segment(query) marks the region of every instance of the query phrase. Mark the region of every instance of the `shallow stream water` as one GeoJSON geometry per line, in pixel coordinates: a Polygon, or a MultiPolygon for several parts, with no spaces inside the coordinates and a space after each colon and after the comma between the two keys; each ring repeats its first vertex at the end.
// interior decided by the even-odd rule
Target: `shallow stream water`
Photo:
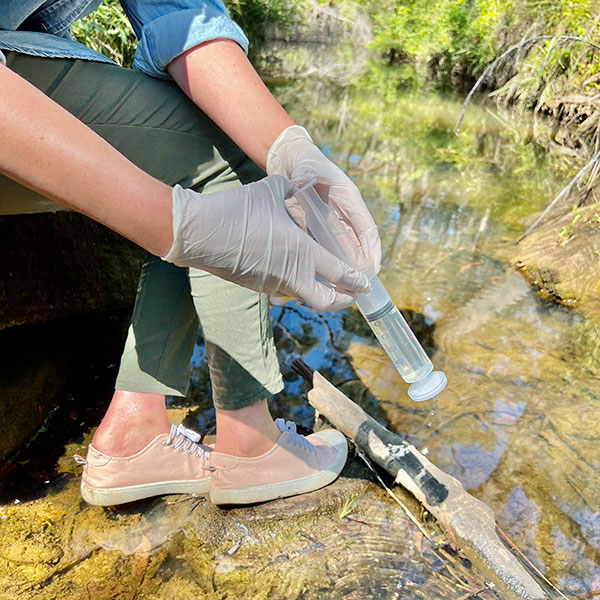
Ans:
{"type": "MultiPolygon", "coordinates": [[[[548,133],[542,124],[474,106],[459,137],[452,132],[460,107],[457,103],[432,96],[405,97],[392,104],[381,101],[373,94],[333,90],[305,82],[301,91],[295,89],[288,106],[293,117],[306,124],[332,157],[351,173],[380,226],[384,255],[380,276],[432,358],[435,368],[445,370],[449,381],[432,416],[432,403],[415,404],[406,395],[406,386],[355,310],[316,316],[290,300],[272,308],[283,354],[301,352],[308,363],[363,401],[365,407],[424,452],[439,467],[458,478],[470,492],[493,508],[499,526],[537,567],[566,594],[581,598],[600,597],[600,324],[587,321],[577,313],[539,297],[509,264],[518,238],[532,214],[543,208],[566,181],[569,167],[543,149],[548,133]]],[[[287,390],[293,396],[298,383],[291,374],[287,390]]]]}
{"type": "MultiPolygon", "coordinates": [[[[272,401],[273,412],[311,428],[315,416],[302,396],[302,382],[288,364],[298,354],[382,422],[417,446],[434,464],[458,478],[472,494],[492,507],[499,526],[537,567],[570,598],[600,598],[600,443],[600,325],[536,295],[511,266],[514,244],[532,214],[544,207],[566,180],[572,167],[546,153],[544,126],[489,109],[472,107],[460,136],[452,134],[460,106],[434,95],[403,97],[385,102],[374,92],[354,91],[307,80],[275,90],[290,112],[354,178],[380,227],[384,256],[380,276],[437,367],[447,373],[449,383],[436,405],[411,402],[402,380],[355,309],[319,314],[292,300],[274,299],[271,314],[286,385],[284,392],[272,401]]],[[[68,402],[11,472],[0,473],[0,598],[95,600],[197,598],[311,598],[492,600],[502,597],[478,578],[467,560],[456,557],[441,535],[428,542],[354,457],[340,480],[319,493],[242,509],[220,510],[200,498],[158,498],[113,509],[86,506],[79,498],[79,467],[70,459],[73,452],[84,453],[103,406],[84,388],[68,402]]],[[[201,337],[193,358],[193,391],[186,401],[170,399],[171,417],[205,432],[215,423],[201,337]]],[[[88,384],[93,386],[114,375],[114,364],[88,384]]],[[[406,494],[398,493],[419,518],[419,508],[406,494]]]]}

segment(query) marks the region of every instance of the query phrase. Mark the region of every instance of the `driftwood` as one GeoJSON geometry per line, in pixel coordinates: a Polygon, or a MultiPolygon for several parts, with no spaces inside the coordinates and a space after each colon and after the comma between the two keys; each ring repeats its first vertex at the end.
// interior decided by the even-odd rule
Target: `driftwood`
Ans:
{"type": "Polygon", "coordinates": [[[357,405],[317,372],[313,370],[300,359],[295,359],[293,366],[313,387],[308,394],[310,404],[348,437],[375,462],[395,477],[395,481],[410,491],[443,526],[451,532],[452,537],[466,554],[511,596],[528,600],[541,600],[547,597],[535,580],[501,542],[496,534],[494,515],[487,505],[468,494],[459,481],[440,470],[412,446],[374,420],[357,405]]]}

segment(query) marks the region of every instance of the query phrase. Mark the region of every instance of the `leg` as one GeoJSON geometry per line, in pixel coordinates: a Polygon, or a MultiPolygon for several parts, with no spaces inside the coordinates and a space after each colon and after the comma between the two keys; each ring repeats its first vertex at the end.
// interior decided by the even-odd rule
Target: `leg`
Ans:
{"type": "MultiPolygon", "coordinates": [[[[189,273],[153,258],[145,266],[132,325],[122,361],[114,400],[89,450],[82,485],[83,496],[92,503],[110,504],[173,491],[206,492],[209,470],[219,472],[214,501],[256,501],[310,490],[332,481],[344,465],[346,446],[330,436],[314,438],[314,445],[292,431],[291,424],[273,424],[264,398],[282,388],[268,317],[268,297],[255,294],[243,296],[237,286],[219,288],[221,280],[198,271],[189,272],[194,303],[182,283],[189,273]],[[194,443],[193,433],[167,427],[164,393],[186,394],[196,322],[188,308],[195,306],[202,319],[214,388],[218,420],[218,456],[209,468],[206,452],[194,443]],[[248,494],[244,490],[260,478],[270,478],[275,466],[283,480],[274,483],[266,481],[248,494]],[[232,465],[239,467],[233,480],[229,477],[232,465]],[[178,281],[176,287],[163,283],[172,277],[178,281]],[[256,475],[252,469],[265,464],[256,475]]],[[[82,120],[140,167],[165,182],[208,191],[249,182],[262,176],[240,150],[172,84],[109,65],[69,60],[36,59],[12,54],[9,65],[82,120]]]]}
{"type": "MultiPolygon", "coordinates": [[[[263,175],[257,168],[239,167],[250,163],[233,142],[172,83],[156,80],[136,72],[109,65],[64,59],[46,59],[10,53],[8,57],[9,66],[75,115],[146,171],[169,184],[177,183],[201,191],[209,181],[212,190],[253,180],[263,175]]],[[[137,451],[157,433],[168,429],[164,403],[157,400],[156,394],[186,395],[189,375],[189,362],[197,332],[198,322],[190,295],[187,271],[149,256],[143,267],[135,311],[120,369],[114,401],[93,440],[99,448],[116,456],[125,456],[137,451]]]]}
{"type": "Polygon", "coordinates": [[[271,329],[268,298],[202,272],[190,270],[190,284],[195,305],[202,325],[210,372],[217,418],[217,440],[210,460],[212,469],[210,498],[216,504],[239,504],[257,502],[307,492],[331,483],[342,470],[347,454],[345,437],[333,429],[305,437],[296,434],[295,423],[273,422],[265,397],[280,390],[282,386],[271,329]],[[223,305],[230,307],[227,312],[222,310],[223,305]]]}
{"type": "Polygon", "coordinates": [[[165,408],[165,396],[160,394],[149,394],[116,390],[108,409],[100,425],[93,436],[92,444],[98,450],[108,455],[119,457],[131,456],[148,445],[156,436],[169,433],[170,425],[165,408]]]}
{"type": "Polygon", "coordinates": [[[170,428],[165,405],[165,395],[185,395],[189,378],[189,365],[198,329],[198,320],[190,295],[190,289],[186,271],[149,255],[143,264],[136,302],[116,384],[116,391],[108,410],[93,438],[93,447],[112,456],[129,456],[139,451],[161,433],[168,433],[170,428]]]}
{"type": "Polygon", "coordinates": [[[269,410],[267,400],[265,399],[249,406],[230,410],[216,408],[217,432],[215,447],[215,451],[241,457],[256,457],[264,454],[274,446],[281,433],[275,424],[269,410]]]}
{"type": "MultiPolygon", "coordinates": [[[[195,311],[202,315],[213,384],[223,402],[219,411],[218,445],[226,452],[263,453],[266,444],[272,445],[279,434],[268,412],[266,397],[280,390],[282,386],[268,315],[268,298],[240,288],[200,271],[190,270],[195,307],[191,304],[187,272],[149,256],[143,267],[133,318],[122,360],[113,401],[93,440],[94,447],[113,456],[127,456],[140,450],[157,434],[169,431],[163,394],[186,395],[189,374],[188,367],[198,324],[195,311]],[[244,353],[235,353],[236,337],[247,340],[244,353]],[[247,421],[255,425],[239,436],[236,425],[247,421]],[[242,408],[243,420],[233,417],[228,408],[242,408]],[[234,339],[228,339],[227,332],[235,331],[234,339]]],[[[210,192],[260,179],[265,175],[208,119],[172,84],[108,65],[66,60],[46,60],[10,54],[10,66],[80,118],[138,165],[163,181],[210,192]]]]}
{"type": "Polygon", "coordinates": [[[280,434],[269,413],[266,397],[280,391],[283,387],[273,339],[269,313],[269,301],[268,296],[245,289],[198,270],[190,270],[190,283],[195,307],[201,322],[206,349],[217,419],[217,436],[215,448],[222,452],[243,456],[258,456],[273,446],[280,434]],[[229,307],[228,312],[221,309],[224,305],[229,307]]]}

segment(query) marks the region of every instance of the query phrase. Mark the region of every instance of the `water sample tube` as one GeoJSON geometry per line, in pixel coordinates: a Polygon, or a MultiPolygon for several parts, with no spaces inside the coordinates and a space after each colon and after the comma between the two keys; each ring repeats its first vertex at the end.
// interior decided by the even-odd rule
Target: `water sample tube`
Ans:
{"type": "Polygon", "coordinates": [[[448,379],[442,371],[434,371],[432,363],[377,276],[370,267],[366,266],[364,259],[346,231],[336,214],[327,203],[323,202],[311,183],[299,190],[295,196],[304,211],[307,228],[316,241],[340,259],[364,272],[371,284],[371,292],[364,294],[358,294],[356,304],[394,365],[404,380],[411,385],[408,391],[410,397],[415,401],[423,401],[431,399],[444,389],[448,379]]]}

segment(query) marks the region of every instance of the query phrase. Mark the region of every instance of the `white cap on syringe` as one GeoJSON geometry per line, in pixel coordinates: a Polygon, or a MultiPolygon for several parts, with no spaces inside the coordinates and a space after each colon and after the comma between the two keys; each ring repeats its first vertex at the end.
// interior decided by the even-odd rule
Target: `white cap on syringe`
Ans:
{"type": "Polygon", "coordinates": [[[425,401],[435,397],[444,389],[447,383],[447,376],[441,371],[433,371],[422,379],[410,385],[408,392],[409,397],[414,401],[419,402],[425,401]]]}

